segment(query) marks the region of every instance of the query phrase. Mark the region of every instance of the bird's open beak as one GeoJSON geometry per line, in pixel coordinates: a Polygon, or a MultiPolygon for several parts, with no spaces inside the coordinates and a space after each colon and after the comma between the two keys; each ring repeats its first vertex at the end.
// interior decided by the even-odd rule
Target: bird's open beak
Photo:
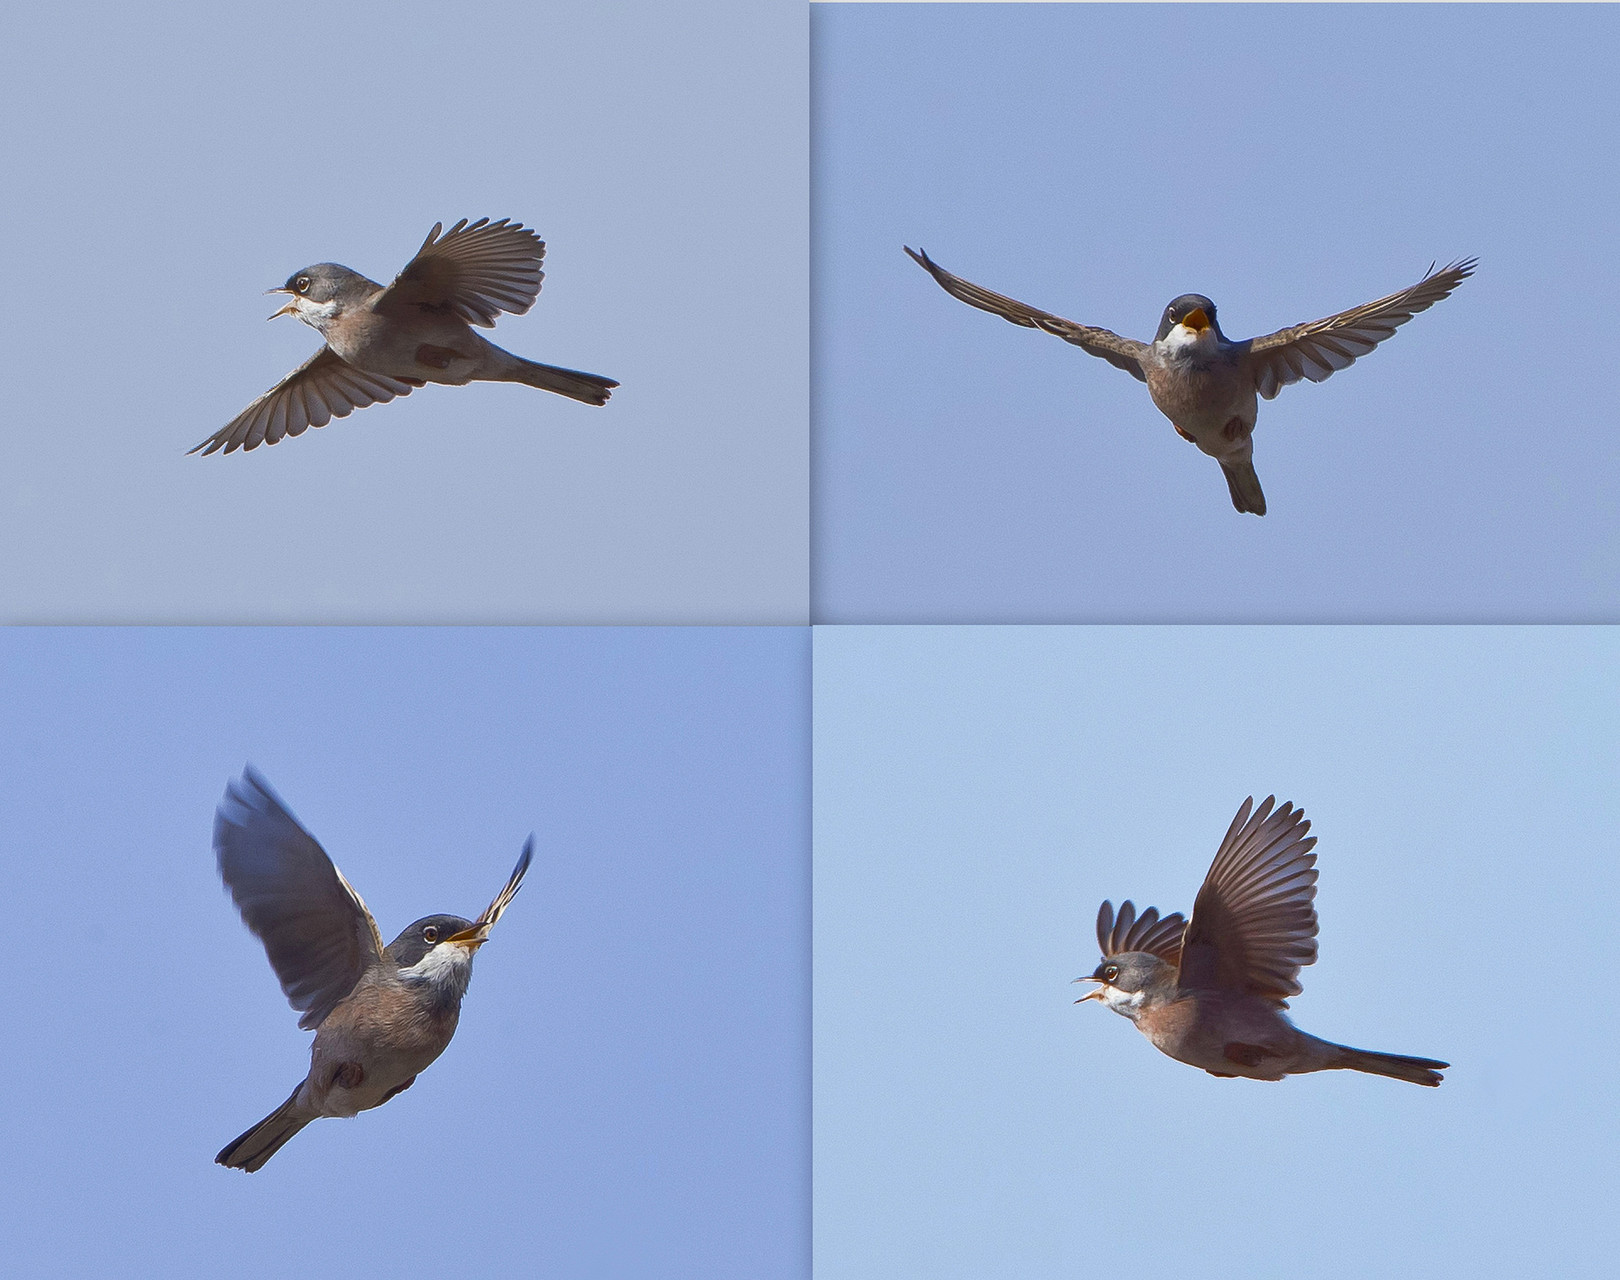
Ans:
{"type": "MultiPolygon", "coordinates": [[[[1078,999],[1074,1003],[1078,1004],[1094,999],[1101,1000],[1103,987],[1100,984],[1097,988],[1078,999]]],[[[1099,980],[1095,978],[1087,976],[1074,979],[1073,983],[1086,982],[1098,982],[1099,980]]]]}
{"type": "Polygon", "coordinates": [[[1194,332],[1201,332],[1209,327],[1209,320],[1202,308],[1196,308],[1191,312],[1180,323],[1194,332]]]}
{"type": "MultiPolygon", "coordinates": [[[[266,320],[272,320],[283,315],[296,314],[296,301],[290,301],[266,320]]],[[[293,291],[283,286],[265,290],[266,294],[289,294],[293,291]]]]}
{"type": "Polygon", "coordinates": [[[485,924],[478,924],[469,929],[458,932],[445,940],[452,944],[462,946],[472,954],[487,941],[491,925],[485,924]]]}

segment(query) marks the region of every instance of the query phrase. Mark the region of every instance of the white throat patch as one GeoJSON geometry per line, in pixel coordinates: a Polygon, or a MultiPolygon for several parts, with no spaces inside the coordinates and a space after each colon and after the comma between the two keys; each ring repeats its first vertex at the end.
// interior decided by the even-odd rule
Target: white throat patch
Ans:
{"type": "Polygon", "coordinates": [[[336,300],[318,303],[302,298],[295,298],[294,302],[296,318],[324,332],[324,326],[337,317],[339,310],[339,305],[336,300]]]}
{"type": "Polygon", "coordinates": [[[472,955],[464,946],[442,942],[433,947],[421,960],[411,967],[400,970],[400,977],[409,982],[424,983],[437,987],[449,987],[464,990],[470,978],[472,955]]]}
{"type": "Polygon", "coordinates": [[[1178,322],[1163,339],[1163,345],[1173,353],[1180,353],[1195,348],[1209,348],[1215,345],[1215,331],[1213,325],[1197,331],[1191,329],[1184,324],[1178,322]]]}
{"type": "Polygon", "coordinates": [[[1140,1011],[1146,997],[1145,991],[1130,993],[1105,984],[1101,989],[1101,1001],[1115,1012],[1134,1020],[1140,1011]]]}

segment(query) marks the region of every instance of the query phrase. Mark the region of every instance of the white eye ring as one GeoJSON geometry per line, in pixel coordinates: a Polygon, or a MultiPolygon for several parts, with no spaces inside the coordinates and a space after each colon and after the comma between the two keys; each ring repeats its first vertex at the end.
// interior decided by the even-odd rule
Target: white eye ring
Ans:
{"type": "Polygon", "coordinates": [[[311,282],[309,277],[305,276],[300,276],[295,282],[296,291],[301,294],[306,293],[310,286],[311,282]]]}
{"type": "Polygon", "coordinates": [[[1104,968],[1103,973],[1104,980],[1109,983],[1114,982],[1118,977],[1120,972],[1118,966],[1114,965],[1109,965],[1104,968]]]}
{"type": "Polygon", "coordinates": [[[431,944],[436,942],[438,938],[438,930],[436,926],[428,925],[423,930],[423,940],[431,944]]]}

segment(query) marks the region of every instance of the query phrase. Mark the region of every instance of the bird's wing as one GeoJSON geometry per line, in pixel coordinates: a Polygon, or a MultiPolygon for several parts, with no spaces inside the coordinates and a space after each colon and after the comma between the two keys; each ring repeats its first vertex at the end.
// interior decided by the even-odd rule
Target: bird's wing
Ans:
{"type": "Polygon", "coordinates": [[[1178,984],[1183,989],[1220,989],[1250,993],[1286,1009],[1288,997],[1299,994],[1298,971],[1316,960],[1318,924],[1314,904],[1317,876],[1308,820],[1289,803],[1273,812],[1274,798],[1269,796],[1251,815],[1252,796],[1240,808],[1200,889],[1183,939],[1178,984]]]}
{"type": "Polygon", "coordinates": [[[929,258],[925,251],[914,251],[905,246],[905,252],[931,275],[947,293],[971,306],[990,312],[1020,326],[1039,329],[1057,336],[1091,354],[1104,359],[1146,382],[1140,358],[1148,345],[1123,337],[1103,328],[1082,325],[1028,306],[1011,298],[986,290],[941,268],[929,258]]]}
{"type": "Polygon", "coordinates": [[[1396,328],[1449,295],[1472,272],[1478,260],[1470,258],[1431,272],[1412,287],[1378,300],[1317,321],[1295,326],[1249,341],[1249,356],[1256,389],[1262,398],[1272,399],[1282,387],[1304,378],[1318,383],[1373,350],[1376,345],[1393,335],[1396,328]]]}
{"type": "Polygon", "coordinates": [[[385,952],[375,921],[361,898],[314,839],[291,814],[257,771],[248,765],[241,779],[231,782],[215,817],[214,842],[220,873],[248,928],[261,940],[291,1006],[302,1013],[300,1028],[316,1028],[385,952]]]}
{"type": "Polygon", "coordinates": [[[442,223],[436,223],[416,255],[372,305],[376,312],[395,315],[420,310],[436,315],[454,316],[465,322],[491,328],[502,311],[521,315],[530,309],[541,290],[545,244],[534,231],[504,219],[492,224],[486,217],[470,224],[464,218],[440,238],[442,223]]]}
{"type": "Polygon", "coordinates": [[[208,454],[222,449],[228,453],[239,449],[252,450],[262,443],[274,445],[285,436],[298,436],[311,426],[322,427],[334,417],[345,417],[354,410],[409,394],[413,385],[389,376],[364,372],[345,362],[328,347],[323,348],[216,433],[187,452],[208,454]]]}
{"type": "Polygon", "coordinates": [[[1138,917],[1132,902],[1128,900],[1122,904],[1116,917],[1111,902],[1105,901],[1099,909],[1097,921],[1097,938],[1104,957],[1135,951],[1149,952],[1157,955],[1173,966],[1179,964],[1186,920],[1179,912],[1160,918],[1156,908],[1150,907],[1138,917]]]}
{"type": "Polygon", "coordinates": [[[526,842],[518,862],[507,883],[476,921],[480,925],[492,927],[502,915],[518,891],[530,865],[534,841],[532,834],[526,842]]]}

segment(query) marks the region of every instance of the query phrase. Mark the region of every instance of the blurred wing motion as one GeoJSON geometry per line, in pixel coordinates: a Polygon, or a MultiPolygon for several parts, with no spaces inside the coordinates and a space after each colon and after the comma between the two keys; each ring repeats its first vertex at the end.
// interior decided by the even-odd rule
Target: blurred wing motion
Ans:
{"type": "Polygon", "coordinates": [[[532,834],[525,844],[518,862],[507,883],[478,919],[477,924],[487,929],[496,923],[517,893],[531,863],[534,840],[532,834]]]}
{"type": "Polygon", "coordinates": [[[253,450],[261,443],[275,445],[285,436],[298,436],[310,427],[323,427],[333,418],[345,417],[354,410],[409,394],[413,385],[389,376],[363,372],[342,360],[329,347],[325,347],[216,433],[187,452],[207,455],[217,451],[253,450]]]}
{"type": "Polygon", "coordinates": [[[1097,938],[1103,957],[1108,957],[1134,951],[1151,952],[1173,966],[1180,964],[1182,939],[1187,920],[1178,912],[1160,919],[1157,909],[1150,907],[1137,917],[1133,902],[1127,900],[1122,904],[1116,917],[1111,902],[1105,901],[1099,909],[1097,920],[1097,938]]]}
{"type": "Polygon", "coordinates": [[[230,783],[216,816],[213,839],[220,873],[246,925],[261,941],[291,1006],[302,1013],[300,1028],[314,1029],[354,987],[366,969],[384,956],[384,947],[370,911],[315,839],[301,826],[251,764],[240,779],[230,783]]]}
{"type": "Polygon", "coordinates": [[[1315,838],[1307,835],[1310,824],[1290,803],[1273,812],[1274,797],[1268,797],[1251,816],[1252,796],[1241,806],[1199,891],[1183,941],[1178,984],[1182,989],[1219,989],[1252,994],[1286,1009],[1288,997],[1299,994],[1298,971],[1316,959],[1318,924],[1313,902],[1316,893],[1315,838]]]}
{"type": "Polygon", "coordinates": [[[1147,344],[1123,337],[1103,328],[1082,325],[1028,306],[1011,298],[984,289],[946,271],[931,260],[924,251],[914,251],[905,246],[905,252],[933,276],[946,292],[971,306],[998,315],[1012,323],[1025,327],[1036,328],[1055,335],[1095,356],[1102,358],[1145,382],[1146,378],[1139,358],[1147,344]]]}
{"type": "Polygon", "coordinates": [[[436,223],[414,258],[372,305],[375,311],[387,314],[416,309],[437,315],[454,316],[470,324],[492,327],[500,313],[524,314],[531,308],[541,289],[545,244],[534,231],[504,219],[493,224],[486,217],[471,224],[463,218],[440,239],[441,223],[436,223]]]}
{"type": "Polygon", "coordinates": [[[1291,327],[1250,341],[1249,352],[1256,390],[1265,399],[1273,398],[1282,387],[1304,378],[1318,383],[1352,363],[1394,334],[1396,328],[1449,295],[1474,270],[1478,259],[1470,258],[1429,273],[1418,283],[1398,293],[1324,319],[1291,327]]]}

